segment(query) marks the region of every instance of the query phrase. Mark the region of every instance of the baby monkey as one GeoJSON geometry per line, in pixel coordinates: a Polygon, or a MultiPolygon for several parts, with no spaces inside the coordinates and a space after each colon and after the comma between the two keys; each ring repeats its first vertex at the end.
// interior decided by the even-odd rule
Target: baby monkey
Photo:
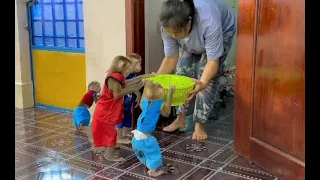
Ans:
{"type": "Polygon", "coordinates": [[[105,158],[110,161],[120,161],[124,160],[121,156],[117,147],[116,149],[116,143],[117,133],[115,125],[122,121],[123,115],[123,99],[124,95],[138,91],[143,85],[142,78],[141,76],[125,81],[124,75],[129,73],[129,68],[132,62],[127,57],[123,56],[116,56],[113,60],[106,77],[104,84],[102,88],[101,93],[99,100],[96,105],[93,115],[92,128],[93,144],[95,148],[100,149],[106,149],[105,158]]]}
{"type": "MultiPolygon", "coordinates": [[[[132,94],[128,94],[124,96],[124,100],[123,104],[124,108],[124,115],[123,119],[120,123],[116,125],[117,133],[117,143],[122,144],[130,144],[131,142],[132,132],[131,134],[132,128],[132,110],[134,103],[137,103],[136,104],[135,109],[140,103],[141,95],[140,91],[133,92],[136,96],[135,102],[134,101],[133,96],[132,94]]],[[[141,64],[142,59],[140,55],[135,53],[132,53],[126,56],[131,60],[131,64],[129,68],[129,75],[125,75],[126,79],[126,83],[127,85],[127,81],[135,77],[142,71],[141,64]]]]}
{"type": "Polygon", "coordinates": [[[83,126],[88,126],[90,121],[91,117],[90,113],[88,109],[89,108],[92,106],[93,102],[97,102],[98,99],[100,95],[100,89],[101,91],[100,83],[96,81],[91,81],[88,86],[88,90],[83,96],[81,100],[77,106],[74,110],[73,115],[73,121],[75,126],[77,130],[82,130],[83,128],[83,126]]]}
{"type": "Polygon", "coordinates": [[[168,117],[171,112],[171,102],[172,94],[175,88],[174,86],[169,86],[167,97],[165,103],[163,99],[164,95],[164,91],[163,87],[159,84],[148,81],[144,81],[145,83],[144,89],[142,97],[140,106],[142,111],[138,119],[137,126],[136,130],[133,130],[132,147],[137,157],[141,163],[145,164],[148,169],[148,175],[153,176],[158,176],[164,173],[164,171],[159,169],[162,165],[162,160],[161,151],[158,143],[156,139],[152,134],[155,129],[158,120],[160,115],[168,117]]]}

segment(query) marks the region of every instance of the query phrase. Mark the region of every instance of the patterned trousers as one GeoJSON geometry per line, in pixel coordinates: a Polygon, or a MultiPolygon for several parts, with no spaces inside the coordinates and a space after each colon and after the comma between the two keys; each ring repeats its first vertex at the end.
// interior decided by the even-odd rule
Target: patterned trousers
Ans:
{"type": "MultiPolygon", "coordinates": [[[[204,124],[210,117],[215,116],[216,110],[214,111],[216,101],[218,101],[220,97],[219,93],[220,89],[219,80],[223,71],[225,58],[226,59],[232,44],[232,41],[235,33],[235,29],[224,34],[224,42],[223,40],[224,48],[224,52],[219,59],[219,67],[217,72],[213,78],[209,82],[205,89],[198,93],[194,99],[188,103],[181,106],[177,107],[177,114],[184,112],[187,116],[193,114],[193,120],[202,124],[204,124]]],[[[193,78],[200,79],[202,75],[205,66],[207,62],[207,58],[206,54],[195,54],[189,53],[181,49],[180,50],[180,54],[177,66],[176,67],[176,74],[183,75],[193,78]]]]}

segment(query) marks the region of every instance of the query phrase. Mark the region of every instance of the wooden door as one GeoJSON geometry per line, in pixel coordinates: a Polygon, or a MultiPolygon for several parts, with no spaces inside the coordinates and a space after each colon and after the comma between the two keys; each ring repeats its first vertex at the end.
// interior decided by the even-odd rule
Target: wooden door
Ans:
{"type": "Polygon", "coordinates": [[[305,171],[305,92],[304,84],[305,82],[305,0],[239,0],[236,62],[235,99],[234,146],[236,153],[263,168],[282,179],[289,180],[297,180],[304,179],[305,171]]]}

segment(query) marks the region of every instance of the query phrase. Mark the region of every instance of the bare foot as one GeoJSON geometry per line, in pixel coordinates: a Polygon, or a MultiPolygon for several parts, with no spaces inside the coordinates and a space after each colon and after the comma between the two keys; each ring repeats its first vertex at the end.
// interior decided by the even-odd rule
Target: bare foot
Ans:
{"type": "Polygon", "coordinates": [[[124,161],[125,159],[122,157],[105,157],[106,160],[116,162],[124,161]]]}
{"type": "Polygon", "coordinates": [[[96,153],[104,153],[106,150],[106,148],[104,147],[96,147],[92,150],[96,153]]]}
{"type": "Polygon", "coordinates": [[[169,125],[163,128],[163,131],[170,132],[172,132],[180,128],[184,128],[185,125],[184,120],[185,117],[182,115],[178,115],[178,117],[169,125]]]}
{"type": "Polygon", "coordinates": [[[123,138],[119,139],[117,141],[118,144],[130,144],[131,142],[131,140],[123,138]]]}
{"type": "Polygon", "coordinates": [[[150,176],[155,177],[159,176],[165,172],[162,170],[150,170],[146,173],[150,176]]]}
{"type": "Polygon", "coordinates": [[[83,126],[81,122],[77,128],[77,130],[83,130],[83,126]]]}
{"type": "Polygon", "coordinates": [[[202,125],[198,122],[196,122],[195,125],[195,130],[192,137],[193,140],[203,140],[207,139],[207,134],[204,129],[203,125],[202,125]]]}
{"type": "Polygon", "coordinates": [[[109,155],[107,152],[104,156],[105,159],[109,161],[120,162],[118,161],[123,161],[126,160],[122,157],[115,156],[114,154],[110,155],[109,155]]]}

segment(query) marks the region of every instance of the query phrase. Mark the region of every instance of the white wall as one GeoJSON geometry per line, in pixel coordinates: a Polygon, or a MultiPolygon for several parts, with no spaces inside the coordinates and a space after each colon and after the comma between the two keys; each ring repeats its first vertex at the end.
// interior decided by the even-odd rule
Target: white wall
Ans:
{"type": "Polygon", "coordinates": [[[22,1],[17,0],[15,3],[15,107],[20,108],[28,108],[33,107],[34,103],[33,98],[33,85],[31,79],[30,62],[29,31],[24,27],[28,24],[26,3],[22,1]]]}
{"type": "Polygon", "coordinates": [[[145,69],[146,73],[149,73],[157,71],[160,66],[164,56],[162,39],[161,38],[159,32],[158,34],[157,25],[158,17],[160,12],[161,4],[166,0],[145,0],[145,69]]]}
{"type": "MultiPolygon", "coordinates": [[[[83,5],[84,19],[84,29],[85,41],[86,53],[85,51],[86,59],[86,79],[87,85],[90,81],[97,80],[102,84],[106,74],[106,72],[113,58],[118,55],[126,55],[126,44],[125,21],[125,0],[94,0],[93,2],[90,0],[85,0],[83,5]]],[[[93,112],[94,107],[90,108],[90,112],[93,112]]]]}

